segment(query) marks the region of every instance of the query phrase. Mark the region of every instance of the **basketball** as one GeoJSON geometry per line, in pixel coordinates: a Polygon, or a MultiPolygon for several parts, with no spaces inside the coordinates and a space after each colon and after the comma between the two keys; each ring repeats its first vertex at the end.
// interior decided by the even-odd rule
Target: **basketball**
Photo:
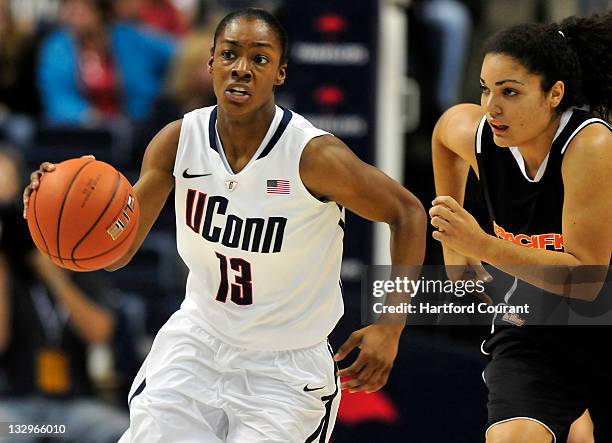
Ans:
{"type": "Polygon", "coordinates": [[[125,177],[109,164],[89,158],[77,158],[58,163],[55,170],[42,176],[37,190],[32,193],[27,210],[27,220],[30,233],[37,248],[59,266],[68,269],[81,272],[97,270],[108,266],[125,254],[135,237],[139,218],[139,208],[133,188],[125,177]]]}

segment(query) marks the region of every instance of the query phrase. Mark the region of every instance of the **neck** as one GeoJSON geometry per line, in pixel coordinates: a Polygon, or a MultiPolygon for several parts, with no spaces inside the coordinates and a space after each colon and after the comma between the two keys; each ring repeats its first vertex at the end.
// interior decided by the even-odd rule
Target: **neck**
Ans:
{"type": "Polygon", "coordinates": [[[534,178],[540,166],[550,151],[555,134],[560,125],[560,115],[554,115],[551,119],[545,130],[537,137],[522,144],[518,148],[524,160],[527,173],[529,177],[534,178]]]}
{"type": "Polygon", "coordinates": [[[237,116],[229,114],[221,108],[218,108],[217,122],[217,128],[227,160],[234,171],[237,172],[245,166],[258,148],[266,134],[274,117],[276,109],[274,101],[271,100],[259,109],[251,114],[237,116]]]}

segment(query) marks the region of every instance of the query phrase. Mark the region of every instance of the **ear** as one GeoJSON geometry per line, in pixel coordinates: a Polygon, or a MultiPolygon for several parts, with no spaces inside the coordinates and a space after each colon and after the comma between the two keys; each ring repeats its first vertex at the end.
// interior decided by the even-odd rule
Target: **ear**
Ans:
{"type": "Polygon", "coordinates": [[[213,72],[213,56],[211,56],[208,60],[207,65],[208,67],[208,71],[211,75],[213,72]]]}
{"type": "Polygon", "coordinates": [[[551,88],[549,92],[549,101],[550,105],[554,108],[558,107],[564,95],[564,83],[561,81],[557,81],[551,88]]]}
{"type": "Polygon", "coordinates": [[[274,84],[277,86],[283,85],[286,77],[286,70],[287,66],[288,65],[284,64],[279,67],[279,69],[274,84]]]}

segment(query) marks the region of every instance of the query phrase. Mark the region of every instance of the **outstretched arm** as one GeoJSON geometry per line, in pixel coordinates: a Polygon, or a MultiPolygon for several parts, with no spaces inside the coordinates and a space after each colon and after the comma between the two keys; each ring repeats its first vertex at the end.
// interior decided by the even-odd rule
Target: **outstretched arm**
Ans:
{"type": "MultiPolygon", "coordinates": [[[[416,197],[396,182],[376,168],[363,162],[340,140],[332,136],[323,136],[311,140],[303,152],[300,164],[300,175],[307,189],[316,197],[334,201],[366,219],[387,223],[391,231],[390,253],[394,267],[409,266],[420,266],[424,258],[426,229],[426,217],[423,207],[416,197]]],[[[342,360],[354,347],[359,347],[361,351],[356,361],[349,367],[339,372],[339,376],[351,376],[355,378],[343,383],[342,389],[372,392],[381,388],[386,382],[396,355],[403,324],[385,325],[380,324],[367,327],[353,333],[337,353],[336,360],[342,360]]]]}
{"type": "Polygon", "coordinates": [[[79,336],[87,343],[102,343],[111,339],[115,329],[115,324],[112,312],[91,299],[82,288],[72,281],[68,272],[55,265],[38,251],[33,250],[29,258],[33,268],[56,301],[64,306],[69,314],[69,322],[79,336]]]}

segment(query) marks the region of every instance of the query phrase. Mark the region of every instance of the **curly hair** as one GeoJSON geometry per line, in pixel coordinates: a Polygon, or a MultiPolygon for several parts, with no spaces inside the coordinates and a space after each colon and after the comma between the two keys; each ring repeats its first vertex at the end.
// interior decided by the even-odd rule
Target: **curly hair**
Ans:
{"type": "Polygon", "coordinates": [[[491,53],[498,53],[510,56],[516,60],[530,72],[542,77],[542,90],[548,92],[557,81],[563,81],[565,88],[564,96],[557,109],[559,113],[571,107],[589,106],[590,111],[610,122],[612,107],[612,58],[610,48],[612,48],[612,11],[587,17],[569,17],[558,23],[549,24],[533,23],[516,25],[495,34],[484,44],[484,55],[491,53]]]}
{"type": "Polygon", "coordinates": [[[229,23],[236,19],[243,18],[250,20],[260,20],[266,23],[273,31],[276,35],[281,46],[281,65],[287,63],[288,59],[288,37],[285,30],[276,17],[267,11],[259,8],[248,7],[234,11],[226,15],[218,24],[214,34],[213,46],[211,50],[211,54],[214,53],[217,40],[220,35],[225,29],[229,23]]]}

